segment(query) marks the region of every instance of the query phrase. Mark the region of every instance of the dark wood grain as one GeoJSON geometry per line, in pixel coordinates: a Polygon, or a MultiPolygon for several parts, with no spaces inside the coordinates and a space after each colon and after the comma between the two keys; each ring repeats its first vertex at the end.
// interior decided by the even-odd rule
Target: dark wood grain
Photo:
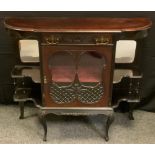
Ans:
{"type": "Polygon", "coordinates": [[[19,17],[21,18],[6,18],[5,21],[5,26],[10,29],[15,30],[21,31],[38,32],[121,32],[136,31],[145,30],[151,27],[152,23],[150,19],[146,18],[97,18],[70,18],[62,18],[64,17],[56,18],[40,18],[42,17],[36,18],[25,18],[19,17]]]}

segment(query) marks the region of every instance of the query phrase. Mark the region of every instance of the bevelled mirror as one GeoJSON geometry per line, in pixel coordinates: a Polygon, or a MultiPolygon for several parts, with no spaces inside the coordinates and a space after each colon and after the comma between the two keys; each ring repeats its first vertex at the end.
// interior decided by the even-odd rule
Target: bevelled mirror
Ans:
{"type": "Polygon", "coordinates": [[[38,41],[36,40],[19,40],[19,44],[20,58],[22,62],[27,63],[34,63],[39,62],[39,48],[38,41]]]}
{"type": "Polygon", "coordinates": [[[116,48],[115,64],[116,63],[132,63],[134,61],[136,49],[136,41],[132,40],[119,40],[121,41],[117,41],[116,48]]]}

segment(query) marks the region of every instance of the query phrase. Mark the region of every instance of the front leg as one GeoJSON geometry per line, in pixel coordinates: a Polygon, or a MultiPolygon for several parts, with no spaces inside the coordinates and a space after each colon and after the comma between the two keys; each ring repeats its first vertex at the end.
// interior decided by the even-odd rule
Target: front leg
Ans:
{"type": "Polygon", "coordinates": [[[46,119],[46,115],[44,111],[40,111],[39,114],[39,119],[42,125],[44,130],[44,134],[43,141],[47,141],[47,126],[46,119]]]}
{"type": "Polygon", "coordinates": [[[110,126],[114,120],[114,118],[113,114],[112,114],[108,116],[106,124],[106,129],[105,140],[108,141],[109,139],[108,131],[109,131],[110,126]]]}

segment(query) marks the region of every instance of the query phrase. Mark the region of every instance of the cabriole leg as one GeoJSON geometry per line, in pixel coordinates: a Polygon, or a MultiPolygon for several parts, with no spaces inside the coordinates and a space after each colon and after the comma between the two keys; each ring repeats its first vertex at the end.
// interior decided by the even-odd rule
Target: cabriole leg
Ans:
{"type": "Polygon", "coordinates": [[[39,119],[42,125],[44,130],[44,134],[43,141],[47,141],[47,126],[46,119],[46,115],[44,111],[41,111],[39,114],[39,119]]]}
{"type": "Polygon", "coordinates": [[[110,126],[112,123],[114,119],[113,113],[112,115],[109,115],[107,119],[106,125],[106,129],[105,140],[108,141],[109,139],[108,131],[109,131],[110,126]]]}

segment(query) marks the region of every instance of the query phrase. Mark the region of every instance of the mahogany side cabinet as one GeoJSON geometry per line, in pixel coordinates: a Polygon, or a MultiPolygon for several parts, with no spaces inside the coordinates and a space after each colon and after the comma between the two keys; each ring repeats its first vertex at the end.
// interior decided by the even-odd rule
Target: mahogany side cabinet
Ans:
{"type": "Polygon", "coordinates": [[[14,101],[19,102],[21,112],[20,119],[24,118],[24,104],[27,101],[33,101],[39,110],[39,117],[44,129],[44,136],[43,140],[46,141],[47,131],[46,116],[51,113],[58,115],[95,115],[102,114],[108,117],[107,118],[105,136],[105,140],[109,141],[108,130],[114,118],[113,113],[113,109],[119,105],[119,101],[123,100],[134,101],[140,96],[139,93],[142,72],[138,66],[141,51],[137,48],[135,57],[132,63],[115,63],[116,43],[120,40],[136,40],[139,48],[148,34],[148,30],[151,26],[151,19],[143,18],[72,18],[63,17],[59,18],[45,18],[40,17],[30,18],[6,18],[4,23],[6,28],[13,37],[14,38],[15,48],[17,51],[17,64],[14,68],[11,74],[15,81],[15,88],[14,101]],[[133,73],[132,77],[130,76],[122,76],[119,83],[114,83],[114,71],[117,69],[130,69],[133,73]],[[38,57],[33,55],[27,48],[32,45],[34,51],[38,49],[38,57]],[[25,42],[25,60],[25,62],[20,51],[24,49],[21,45],[25,42]],[[35,47],[29,42],[32,42],[39,46],[35,47]]]}

